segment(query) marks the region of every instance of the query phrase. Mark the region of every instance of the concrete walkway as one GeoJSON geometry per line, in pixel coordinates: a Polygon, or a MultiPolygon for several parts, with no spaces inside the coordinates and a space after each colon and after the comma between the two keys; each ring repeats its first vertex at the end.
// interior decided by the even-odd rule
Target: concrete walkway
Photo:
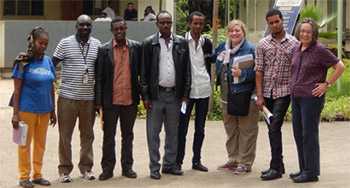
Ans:
{"type": "MultiPolygon", "coordinates": [[[[121,177],[121,172],[120,163],[118,162],[114,173],[115,177],[110,180],[102,182],[97,180],[89,182],[80,179],[77,167],[79,156],[79,145],[80,143],[78,129],[75,129],[72,146],[73,148],[73,158],[75,167],[72,173],[73,182],[69,184],[62,184],[58,182],[57,168],[58,162],[58,129],[50,127],[48,131],[46,152],[44,158],[43,175],[53,183],[52,188],[66,188],[70,187],[81,188],[85,187],[106,188],[123,187],[127,188],[138,187],[146,188],[153,187],[166,187],[177,188],[184,187],[189,188],[193,187],[218,188],[287,188],[291,187],[344,188],[350,187],[350,122],[322,123],[320,128],[321,152],[321,172],[320,181],[316,183],[294,184],[288,177],[288,173],[298,171],[296,150],[292,134],[290,123],[285,123],[283,130],[284,159],[286,168],[286,173],[283,178],[274,181],[264,182],[260,181],[260,171],[268,167],[270,155],[269,145],[266,126],[263,122],[259,122],[259,132],[256,159],[251,173],[244,175],[237,176],[230,172],[216,170],[217,167],[225,162],[227,157],[225,149],[225,133],[221,122],[207,122],[206,135],[202,153],[203,163],[207,165],[209,169],[209,173],[204,173],[191,170],[193,126],[189,129],[185,160],[183,167],[185,175],[180,177],[168,175],[163,175],[160,181],[151,180],[149,177],[148,162],[148,155],[145,124],[145,120],[137,120],[135,127],[134,152],[134,169],[138,174],[138,178],[134,180],[121,177]]],[[[12,143],[12,128],[10,122],[12,111],[7,105],[12,89],[12,82],[9,80],[0,80],[0,158],[0,188],[8,188],[17,187],[17,149],[16,145],[12,143]]],[[[95,161],[94,172],[97,177],[101,172],[100,162],[101,154],[102,132],[97,122],[95,128],[95,138],[94,147],[95,161]]],[[[118,127],[117,134],[117,162],[120,158],[120,130],[118,127]]],[[[162,139],[162,148],[164,143],[164,139],[162,139]]],[[[161,138],[164,138],[163,131],[161,138]]]]}

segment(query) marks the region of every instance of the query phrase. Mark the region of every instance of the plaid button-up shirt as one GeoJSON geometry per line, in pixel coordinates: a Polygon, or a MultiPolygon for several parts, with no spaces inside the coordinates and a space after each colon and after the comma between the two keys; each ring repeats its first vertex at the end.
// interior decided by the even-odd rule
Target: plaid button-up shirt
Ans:
{"type": "Polygon", "coordinates": [[[298,44],[298,41],[292,36],[286,33],[284,37],[280,42],[271,36],[271,34],[261,40],[257,46],[256,49],[255,70],[258,71],[263,72],[263,81],[262,85],[263,89],[263,96],[268,98],[272,98],[274,99],[290,95],[290,89],[289,84],[291,77],[291,69],[292,51],[294,47],[298,44]]]}

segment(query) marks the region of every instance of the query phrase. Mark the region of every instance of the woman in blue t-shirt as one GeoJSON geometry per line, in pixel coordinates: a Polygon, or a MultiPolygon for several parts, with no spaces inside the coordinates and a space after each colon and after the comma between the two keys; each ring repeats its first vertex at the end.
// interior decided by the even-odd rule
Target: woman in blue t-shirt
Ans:
{"type": "Polygon", "coordinates": [[[48,33],[43,28],[37,27],[33,29],[28,38],[29,45],[27,53],[20,53],[16,59],[13,71],[14,86],[15,88],[12,102],[13,110],[12,124],[14,129],[18,129],[22,124],[22,122],[27,125],[27,139],[25,145],[19,145],[18,150],[19,159],[18,163],[19,169],[19,186],[26,188],[30,188],[34,187],[33,183],[41,185],[49,186],[50,182],[42,177],[41,171],[46,139],[48,124],[50,119],[51,125],[55,126],[56,120],[54,101],[54,90],[53,83],[55,79],[55,69],[50,57],[49,57],[44,54],[48,44],[48,33]],[[31,143],[33,140],[33,149],[32,170],[33,168],[32,180],[30,180],[31,162],[31,143]]]}

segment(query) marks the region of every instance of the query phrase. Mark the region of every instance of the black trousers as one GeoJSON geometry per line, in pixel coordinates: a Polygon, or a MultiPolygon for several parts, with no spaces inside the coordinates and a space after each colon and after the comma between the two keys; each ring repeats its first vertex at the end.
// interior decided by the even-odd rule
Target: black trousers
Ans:
{"type": "Polygon", "coordinates": [[[177,158],[176,160],[177,164],[182,165],[185,153],[186,140],[186,136],[188,131],[188,127],[192,110],[195,104],[195,130],[193,144],[192,148],[193,154],[192,163],[199,163],[201,159],[201,150],[203,142],[205,135],[205,123],[208,110],[209,96],[208,98],[196,99],[190,99],[187,103],[186,115],[180,112],[180,117],[178,131],[178,145],[177,158]]]}
{"type": "Polygon", "coordinates": [[[137,105],[123,106],[115,105],[111,108],[107,108],[103,109],[103,118],[104,122],[103,131],[104,132],[103,139],[103,154],[101,164],[103,172],[112,173],[114,169],[116,161],[115,152],[115,137],[118,118],[120,120],[121,138],[122,142],[121,147],[121,160],[122,170],[124,171],[132,168],[133,162],[133,137],[134,139],[133,128],[137,113],[137,105]]]}
{"type": "Polygon", "coordinates": [[[289,96],[282,97],[275,99],[269,98],[265,98],[266,107],[268,108],[273,115],[273,118],[268,127],[268,132],[270,143],[271,151],[271,155],[270,168],[279,171],[283,171],[284,169],[282,150],[282,135],[281,130],[286,112],[287,112],[290,102],[290,96],[288,95],[289,96]]]}
{"type": "Polygon", "coordinates": [[[294,138],[296,143],[298,155],[299,165],[300,171],[310,176],[320,176],[320,159],[319,136],[319,129],[320,115],[324,105],[324,97],[319,98],[317,97],[308,97],[310,98],[302,97],[292,97],[292,110],[293,120],[292,118],[294,138]]]}

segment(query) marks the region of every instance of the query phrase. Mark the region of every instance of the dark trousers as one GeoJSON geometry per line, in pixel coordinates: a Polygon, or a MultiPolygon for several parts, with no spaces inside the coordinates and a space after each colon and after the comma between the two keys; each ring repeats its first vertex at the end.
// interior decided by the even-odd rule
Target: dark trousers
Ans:
{"type": "Polygon", "coordinates": [[[324,97],[319,98],[317,97],[311,97],[307,98],[301,97],[292,97],[292,112],[293,118],[292,118],[294,138],[296,143],[297,149],[298,154],[299,166],[301,172],[311,176],[320,176],[320,159],[319,136],[319,129],[320,115],[324,105],[324,97]]]}
{"type": "Polygon", "coordinates": [[[134,136],[133,131],[134,123],[136,118],[137,110],[137,105],[123,106],[115,105],[111,108],[107,108],[103,109],[103,119],[104,123],[103,130],[104,134],[103,135],[103,155],[101,163],[102,168],[103,172],[113,173],[116,161],[115,152],[115,137],[118,118],[120,119],[121,137],[122,144],[121,145],[121,160],[122,170],[124,171],[132,168],[133,162],[133,140],[134,136]]]}
{"type": "Polygon", "coordinates": [[[268,132],[270,143],[271,151],[271,155],[270,168],[279,171],[283,171],[284,169],[283,159],[282,152],[282,137],[281,128],[283,124],[284,118],[289,106],[290,100],[290,96],[288,95],[289,96],[282,97],[275,99],[269,98],[265,98],[266,107],[268,108],[273,115],[273,118],[268,127],[268,132]]]}
{"type": "Polygon", "coordinates": [[[180,111],[180,117],[178,131],[178,145],[177,160],[176,158],[177,164],[182,165],[185,153],[186,140],[186,136],[188,131],[188,127],[192,110],[195,104],[195,130],[193,144],[192,148],[193,152],[193,156],[192,161],[193,164],[200,162],[201,158],[201,150],[203,142],[205,135],[205,123],[208,110],[209,96],[208,98],[196,99],[190,99],[187,103],[187,107],[185,115],[180,111]]]}
{"type": "Polygon", "coordinates": [[[176,161],[178,138],[178,131],[180,107],[180,100],[176,96],[175,91],[159,90],[159,96],[157,100],[151,100],[151,108],[147,112],[147,137],[149,153],[150,161],[150,165],[149,165],[151,173],[159,171],[161,166],[159,162],[160,158],[160,154],[159,150],[160,144],[160,140],[159,135],[161,131],[164,122],[165,136],[164,152],[163,163],[162,169],[170,169],[176,167],[176,161]]]}

